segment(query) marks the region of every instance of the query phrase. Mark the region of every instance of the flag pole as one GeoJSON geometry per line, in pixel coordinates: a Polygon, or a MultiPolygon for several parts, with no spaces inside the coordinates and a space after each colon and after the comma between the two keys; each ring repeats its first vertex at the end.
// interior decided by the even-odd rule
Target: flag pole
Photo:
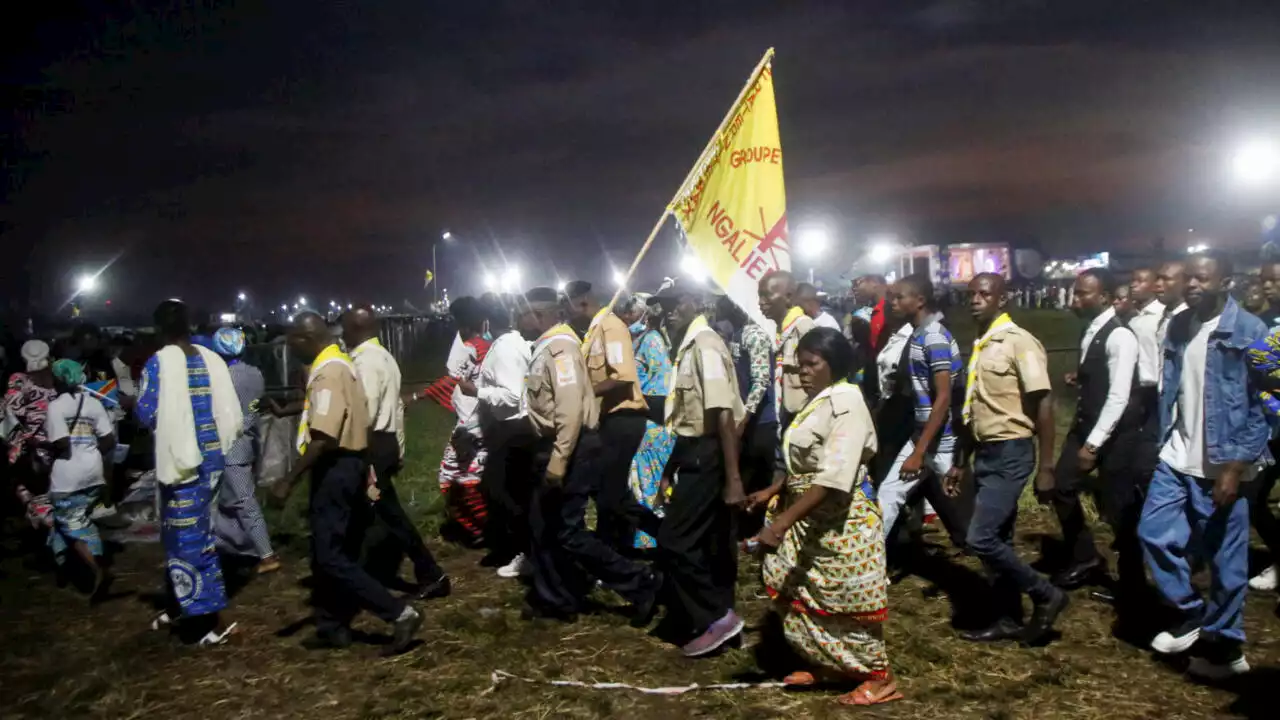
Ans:
{"type": "Polygon", "coordinates": [[[616,290],[608,306],[611,312],[625,287],[629,284],[632,276],[668,218],[672,213],[672,207],[685,191],[690,182],[694,181],[699,173],[704,167],[704,160],[717,142],[734,115],[737,108],[755,83],[765,66],[772,60],[775,53],[774,48],[769,48],[752,72],[693,166],[671,200],[666,205],[642,247],[628,269],[624,281],[616,290]]]}

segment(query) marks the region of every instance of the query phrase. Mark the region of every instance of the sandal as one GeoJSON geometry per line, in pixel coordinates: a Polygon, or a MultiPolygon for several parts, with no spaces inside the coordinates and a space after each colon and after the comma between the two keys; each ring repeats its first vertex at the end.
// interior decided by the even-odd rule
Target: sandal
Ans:
{"type": "Polygon", "coordinates": [[[812,673],[805,671],[797,671],[786,676],[783,680],[784,685],[790,687],[809,687],[817,684],[817,679],[812,673]]]}
{"type": "Polygon", "coordinates": [[[238,623],[233,622],[221,632],[214,630],[210,631],[196,643],[198,647],[208,647],[226,644],[229,638],[233,633],[238,623]]]}
{"type": "Polygon", "coordinates": [[[882,704],[903,699],[903,695],[897,689],[896,684],[890,684],[880,687],[878,695],[873,686],[874,681],[867,681],[860,685],[852,691],[837,698],[837,702],[843,705],[868,706],[882,704]]]}

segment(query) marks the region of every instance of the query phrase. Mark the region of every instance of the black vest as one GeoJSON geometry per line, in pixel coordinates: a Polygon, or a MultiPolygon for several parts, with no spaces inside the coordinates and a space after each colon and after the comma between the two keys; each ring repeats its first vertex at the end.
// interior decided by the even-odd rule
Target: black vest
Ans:
{"type": "MultiPolygon", "coordinates": [[[[1095,425],[1105,403],[1110,387],[1110,379],[1107,365],[1106,344],[1111,333],[1126,326],[1117,318],[1113,317],[1099,329],[1086,349],[1077,372],[1077,407],[1073,430],[1082,433],[1089,433],[1095,425]]],[[[1121,430],[1139,427],[1142,423],[1144,414],[1141,403],[1136,400],[1139,387],[1138,369],[1135,363],[1129,401],[1111,437],[1121,430]]]]}

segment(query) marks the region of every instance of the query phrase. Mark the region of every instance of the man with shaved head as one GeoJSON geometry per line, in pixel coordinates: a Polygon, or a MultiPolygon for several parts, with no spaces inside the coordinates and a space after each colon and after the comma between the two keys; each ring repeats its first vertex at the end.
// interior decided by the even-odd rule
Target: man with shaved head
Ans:
{"type": "Polygon", "coordinates": [[[383,347],[379,339],[381,324],[371,307],[361,306],[344,314],[342,320],[344,344],[348,348],[366,399],[369,421],[368,460],[374,473],[379,497],[373,506],[376,515],[384,524],[392,542],[368,553],[369,558],[381,565],[379,573],[395,577],[402,555],[407,555],[413,565],[417,587],[415,595],[420,600],[447,596],[451,590],[449,578],[440,567],[399,501],[393,478],[402,466],[405,448],[404,421],[404,406],[400,396],[401,372],[393,355],[383,347]]]}
{"type": "Polygon", "coordinates": [[[782,432],[789,426],[791,418],[807,403],[807,396],[800,382],[797,348],[800,338],[815,327],[815,323],[798,304],[798,283],[789,271],[772,271],[761,279],[758,290],[760,311],[768,318],[774,321],[776,328],[775,350],[779,353],[776,360],[778,367],[775,375],[776,399],[778,404],[779,428],[782,432]]]}
{"type": "Polygon", "coordinates": [[[1184,298],[1187,282],[1186,264],[1181,260],[1172,260],[1163,263],[1158,269],[1154,288],[1159,300],[1164,304],[1163,314],[1157,326],[1157,346],[1163,346],[1169,324],[1173,318],[1188,309],[1184,298]]]}
{"type": "Polygon", "coordinates": [[[993,583],[996,621],[986,629],[962,633],[962,639],[980,642],[1019,640],[1028,644],[1041,644],[1068,602],[1066,595],[1020,559],[1012,544],[1019,499],[1030,476],[1037,471],[1037,444],[1040,461],[1035,486],[1041,504],[1050,500],[1055,483],[1050,461],[1054,448],[1054,420],[1046,353],[1036,338],[1013,322],[1005,311],[1007,297],[1004,277],[982,272],[969,283],[970,307],[980,333],[969,360],[961,417],[970,432],[963,434],[956,461],[947,479],[948,492],[957,493],[968,458],[973,458],[972,477],[976,487],[975,507],[965,544],[980,559],[993,583]],[[1026,593],[1035,603],[1031,621],[1023,626],[1021,594],[1026,593]]]}
{"type": "Polygon", "coordinates": [[[311,649],[343,648],[351,644],[351,622],[361,609],[367,609],[393,626],[393,640],[383,651],[384,656],[406,652],[422,622],[422,617],[409,603],[394,597],[359,564],[359,554],[372,514],[369,501],[378,502],[376,486],[369,484],[366,456],[370,423],[367,402],[352,359],[339,348],[324,318],[310,311],[297,314],[288,336],[288,348],[309,368],[304,407],[300,418],[296,443],[300,456],[288,475],[271,489],[275,500],[282,502],[305,473],[312,475],[309,514],[314,585],[312,596],[317,636],[304,644],[311,649]]]}

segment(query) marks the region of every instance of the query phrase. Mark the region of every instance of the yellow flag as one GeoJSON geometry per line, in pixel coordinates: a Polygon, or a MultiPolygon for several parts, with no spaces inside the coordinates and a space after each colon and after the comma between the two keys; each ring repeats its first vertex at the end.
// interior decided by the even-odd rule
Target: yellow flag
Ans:
{"type": "Polygon", "coordinates": [[[434,277],[434,275],[432,271],[428,269],[425,274],[424,288],[428,287],[432,281],[434,277]]]}
{"type": "Polygon", "coordinates": [[[670,207],[686,236],[690,248],[719,287],[752,317],[763,320],[758,307],[758,282],[769,270],[791,270],[787,227],[782,154],[775,102],[770,48],[753,74],[737,103],[670,207]]]}

